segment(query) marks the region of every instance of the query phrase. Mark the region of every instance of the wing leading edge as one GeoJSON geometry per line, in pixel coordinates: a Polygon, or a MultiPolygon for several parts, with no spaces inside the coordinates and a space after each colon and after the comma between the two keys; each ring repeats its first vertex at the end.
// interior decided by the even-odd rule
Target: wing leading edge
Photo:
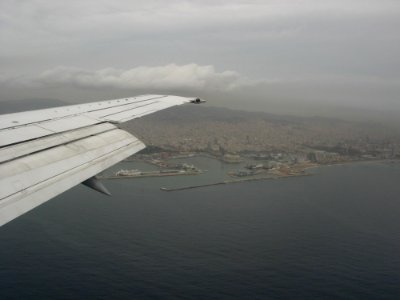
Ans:
{"type": "Polygon", "coordinates": [[[19,216],[59,194],[84,181],[144,148],[144,144],[128,132],[120,129],[115,125],[170,107],[190,102],[199,103],[204,101],[197,98],[155,95],[145,95],[136,97],[53,108],[5,115],[1,116],[0,125],[0,226],[19,216]]]}

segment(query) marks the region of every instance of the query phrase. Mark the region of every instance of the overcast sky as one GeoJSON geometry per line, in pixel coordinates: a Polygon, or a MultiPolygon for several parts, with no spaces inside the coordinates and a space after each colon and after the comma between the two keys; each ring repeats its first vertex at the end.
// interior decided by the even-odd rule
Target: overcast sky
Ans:
{"type": "Polygon", "coordinates": [[[98,0],[82,1],[32,0],[26,1],[0,0],[0,101],[41,97],[75,101],[96,100],[134,95],[140,93],[172,93],[204,96],[215,105],[278,112],[304,110],[325,105],[400,112],[400,0],[335,0],[191,1],[174,0],[166,1],[98,0]]]}

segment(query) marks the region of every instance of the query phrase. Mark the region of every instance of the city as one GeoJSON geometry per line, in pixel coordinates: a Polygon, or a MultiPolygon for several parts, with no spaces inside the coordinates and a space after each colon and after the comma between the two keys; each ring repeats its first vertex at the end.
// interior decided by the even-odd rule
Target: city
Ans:
{"type": "Polygon", "coordinates": [[[189,113],[185,106],[168,110],[159,118],[158,114],[127,123],[126,128],[146,144],[149,148],[143,153],[193,153],[206,153],[227,162],[235,163],[247,159],[284,163],[290,165],[308,162],[320,164],[327,164],[366,160],[395,159],[400,158],[400,137],[398,129],[375,123],[359,123],[335,119],[313,118],[283,117],[231,110],[224,110],[207,107],[198,108],[196,112],[189,113]]]}

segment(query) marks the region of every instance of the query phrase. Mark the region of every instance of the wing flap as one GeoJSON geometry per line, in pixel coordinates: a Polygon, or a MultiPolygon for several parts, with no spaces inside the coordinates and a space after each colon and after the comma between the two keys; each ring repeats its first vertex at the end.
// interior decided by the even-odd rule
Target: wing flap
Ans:
{"type": "Polygon", "coordinates": [[[75,130],[57,134],[36,139],[22,143],[17,144],[2,148],[1,151],[0,162],[4,162],[23,156],[60,145],[68,143],[79,139],[111,130],[118,128],[112,124],[106,123],[96,125],[87,127],[75,130]]]}
{"type": "Polygon", "coordinates": [[[70,188],[95,175],[116,163],[144,148],[144,144],[136,138],[123,130],[116,129],[98,135],[85,138],[80,140],[43,151],[5,163],[0,166],[0,174],[8,174],[0,176],[0,183],[2,187],[0,194],[0,226],[16,217],[70,188]]]}
{"type": "Polygon", "coordinates": [[[27,140],[31,140],[39,137],[49,135],[54,133],[47,129],[41,128],[35,124],[31,124],[33,125],[21,127],[6,129],[0,131],[0,147],[16,143],[27,140]]]}

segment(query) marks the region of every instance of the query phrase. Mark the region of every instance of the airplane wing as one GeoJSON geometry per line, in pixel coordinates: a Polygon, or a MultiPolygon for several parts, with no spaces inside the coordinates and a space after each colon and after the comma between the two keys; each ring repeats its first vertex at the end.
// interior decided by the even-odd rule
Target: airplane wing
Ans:
{"type": "Polygon", "coordinates": [[[6,223],[78,184],[83,182],[98,190],[102,189],[94,179],[95,175],[144,148],[144,144],[131,134],[118,128],[118,124],[173,106],[188,103],[200,103],[204,101],[197,98],[157,95],[144,95],[135,97],[52,108],[2,115],[0,119],[0,226],[6,223]]]}

